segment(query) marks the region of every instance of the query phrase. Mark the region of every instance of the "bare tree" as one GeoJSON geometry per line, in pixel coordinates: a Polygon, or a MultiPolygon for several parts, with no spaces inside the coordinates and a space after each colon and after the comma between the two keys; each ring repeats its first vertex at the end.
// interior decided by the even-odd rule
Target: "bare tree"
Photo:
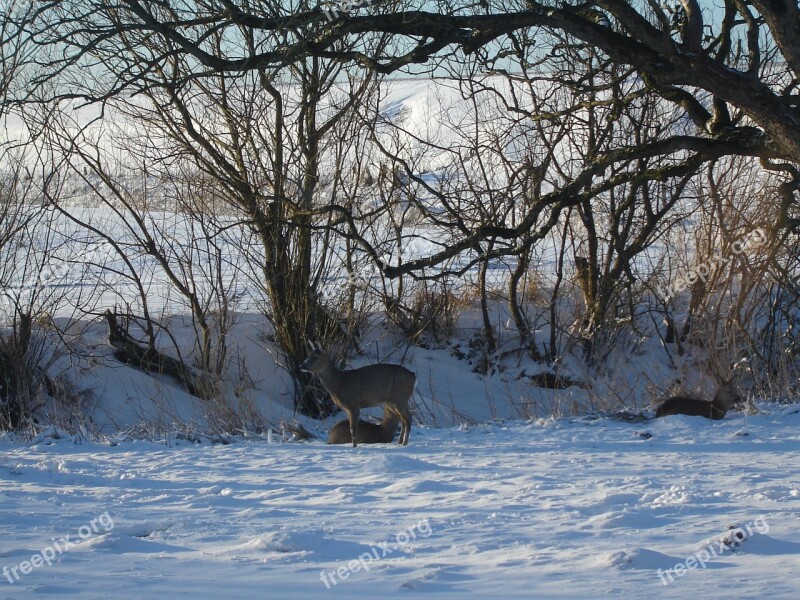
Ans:
{"type": "MultiPolygon", "coordinates": [[[[309,414],[324,414],[299,367],[307,339],[353,339],[324,298],[323,286],[340,267],[352,278],[366,259],[381,270],[387,308],[396,315],[411,281],[435,278],[447,283],[476,270],[487,354],[497,348],[488,299],[490,267],[501,263],[510,270],[508,300],[511,318],[529,352],[537,356],[531,321],[550,320],[549,358],[554,361],[571,335],[582,345],[590,363],[602,358],[610,346],[602,338],[636,313],[639,298],[659,276],[639,263],[667,227],[698,210],[698,197],[715,191],[718,166],[741,156],[774,174],[765,203],[775,207],[781,230],[796,230],[800,153],[800,9],[795,0],[724,0],[712,11],[692,0],[667,3],[619,0],[560,1],[506,0],[469,4],[388,1],[331,14],[312,2],[213,1],[68,0],[39,3],[24,16],[10,18],[7,39],[35,54],[35,69],[22,69],[25,85],[14,87],[9,101],[52,107],[71,99],[126,111],[163,135],[151,156],[164,171],[182,160],[213,181],[234,217],[258,240],[265,307],[287,368],[298,383],[297,408],[309,414]],[[441,124],[463,134],[458,143],[442,148],[435,138],[409,131],[399,119],[381,118],[380,96],[371,101],[380,74],[431,70],[450,74],[470,112],[469,119],[441,124]],[[519,291],[547,244],[555,250],[556,273],[548,292],[552,301],[531,320],[519,291]],[[371,146],[359,137],[358,148],[372,148],[380,158],[373,190],[359,159],[343,144],[359,121],[370,125],[371,146]],[[576,266],[583,313],[574,331],[556,301],[570,277],[570,262],[576,266]],[[412,256],[405,248],[419,235],[428,236],[430,251],[412,256]],[[482,121],[485,106],[502,115],[495,130],[482,121]],[[425,168],[425,158],[435,154],[447,167],[425,168]],[[376,225],[382,218],[391,222],[390,236],[376,225]],[[698,182],[707,166],[711,178],[698,182]]],[[[697,287],[689,314],[707,307],[703,290],[697,287]]],[[[761,294],[762,280],[755,276],[750,291],[761,294]]],[[[774,252],[770,269],[787,267],[774,252]]],[[[717,239],[708,234],[699,246],[717,239]]]]}
{"type": "MultiPolygon", "coordinates": [[[[190,162],[197,173],[210,180],[236,220],[252,231],[260,245],[259,268],[266,297],[263,306],[287,369],[296,382],[296,408],[315,417],[330,410],[299,367],[306,355],[309,339],[327,343],[348,338],[348,333],[321,299],[331,261],[327,257],[334,242],[326,239],[326,221],[341,219],[338,210],[317,209],[330,192],[320,182],[322,171],[352,160],[353,150],[332,143],[345,127],[353,127],[351,116],[376,85],[373,72],[347,73],[341,63],[314,56],[302,57],[273,69],[259,68],[236,73],[208,72],[197,78],[195,58],[176,49],[170,40],[124,24],[134,15],[90,3],[70,6],[86,28],[80,38],[93,49],[76,56],[76,65],[92,56],[96,64],[90,76],[80,82],[68,67],[51,74],[68,96],[88,98],[143,128],[134,150],[151,172],[166,173],[190,162]],[[94,37],[111,21],[116,24],[118,35],[102,41],[94,37]],[[131,102],[122,92],[138,91],[137,100],[131,102]]],[[[156,258],[182,296],[190,302],[192,313],[202,331],[204,364],[212,347],[205,304],[194,294],[185,278],[170,265],[185,263],[186,256],[175,264],[166,259],[153,223],[120,192],[113,202],[123,207],[145,252],[156,258]]],[[[258,32],[246,20],[229,31],[209,31],[208,41],[221,53],[232,43],[226,36],[231,32],[252,53],[290,42],[303,32],[258,32]]],[[[53,6],[38,13],[45,38],[67,26],[65,6],[53,6]]],[[[188,5],[161,6],[159,18],[179,18],[188,5]]],[[[290,7],[263,4],[260,20],[284,13],[290,7]]],[[[38,89],[40,102],[49,99],[43,87],[38,89]]],[[[96,160],[82,161],[95,170],[96,160]]],[[[71,153],[68,139],[60,145],[71,153]]],[[[212,10],[213,3],[197,5],[212,10]]],[[[309,30],[300,19],[295,25],[309,30]]],[[[109,179],[103,185],[115,189],[109,179]]]]}

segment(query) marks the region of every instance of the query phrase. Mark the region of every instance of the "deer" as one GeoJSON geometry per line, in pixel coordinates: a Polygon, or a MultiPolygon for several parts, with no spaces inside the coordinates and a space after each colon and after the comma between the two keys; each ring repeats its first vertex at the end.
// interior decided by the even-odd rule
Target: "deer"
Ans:
{"type": "MultiPolygon", "coordinates": [[[[393,441],[399,421],[399,415],[385,408],[383,418],[380,424],[376,424],[360,420],[358,425],[357,438],[358,443],[366,444],[383,443],[390,443],[393,441]]],[[[345,444],[353,442],[348,419],[345,419],[335,424],[329,433],[327,444],[345,444]]]]}
{"type": "Polygon", "coordinates": [[[700,416],[715,420],[723,419],[732,405],[741,401],[740,395],[730,379],[722,380],[712,401],[706,401],[686,396],[673,396],[664,401],[656,410],[656,418],[670,415],[677,415],[700,416]]]}
{"type": "Polygon", "coordinates": [[[380,364],[370,365],[350,370],[338,370],[330,357],[321,347],[316,346],[300,367],[304,371],[316,374],[336,405],[346,413],[350,426],[350,431],[353,448],[357,447],[360,409],[383,405],[388,410],[396,414],[402,423],[402,429],[399,441],[400,445],[407,445],[411,426],[411,416],[409,403],[416,387],[416,375],[401,365],[391,364],[380,364]]]}

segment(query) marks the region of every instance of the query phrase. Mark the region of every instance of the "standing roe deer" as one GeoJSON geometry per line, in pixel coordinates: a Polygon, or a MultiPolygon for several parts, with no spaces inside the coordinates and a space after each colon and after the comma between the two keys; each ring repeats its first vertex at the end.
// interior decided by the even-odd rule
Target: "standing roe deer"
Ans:
{"type": "MultiPolygon", "coordinates": [[[[357,435],[357,442],[369,444],[378,443],[391,443],[394,439],[399,421],[399,415],[385,407],[382,422],[379,424],[359,420],[357,435]]],[[[344,419],[337,423],[330,431],[327,444],[344,444],[353,442],[348,419],[344,419]]]]}
{"type": "Polygon", "coordinates": [[[382,405],[398,416],[402,423],[402,428],[399,443],[405,446],[408,442],[411,424],[411,415],[409,405],[416,383],[416,377],[414,373],[399,365],[391,364],[370,365],[351,370],[338,371],[329,356],[320,348],[316,347],[302,364],[301,369],[318,375],[321,382],[336,404],[347,414],[354,448],[357,446],[360,409],[382,405]]]}
{"type": "Polygon", "coordinates": [[[691,416],[701,416],[716,420],[724,418],[727,411],[734,403],[741,401],[739,394],[731,380],[725,380],[720,383],[714,399],[710,402],[685,396],[676,396],[668,398],[657,408],[656,417],[681,414],[691,416]]]}

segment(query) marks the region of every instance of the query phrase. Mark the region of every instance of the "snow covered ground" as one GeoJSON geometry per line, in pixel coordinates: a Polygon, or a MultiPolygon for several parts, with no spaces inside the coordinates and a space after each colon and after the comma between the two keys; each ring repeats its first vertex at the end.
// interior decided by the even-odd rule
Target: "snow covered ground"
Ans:
{"type": "Polygon", "coordinates": [[[327,446],[321,441],[298,443],[246,439],[230,445],[124,442],[115,445],[43,436],[31,443],[0,439],[0,597],[10,599],[63,597],[92,598],[408,598],[585,598],[610,595],[632,598],[653,594],[684,598],[796,598],[800,588],[800,412],[794,405],[762,404],[760,415],[729,414],[721,423],[683,416],[636,423],[592,417],[475,426],[469,429],[413,429],[409,446],[327,446]],[[735,548],[719,542],[720,537],[734,541],[739,532],[748,538],[735,548]]]}

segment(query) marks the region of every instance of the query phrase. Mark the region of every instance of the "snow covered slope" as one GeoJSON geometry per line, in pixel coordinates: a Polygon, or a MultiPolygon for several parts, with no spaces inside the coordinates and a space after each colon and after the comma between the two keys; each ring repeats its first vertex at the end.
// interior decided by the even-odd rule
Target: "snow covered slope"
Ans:
{"type": "Polygon", "coordinates": [[[218,598],[585,598],[612,595],[623,597],[795,598],[800,588],[800,412],[797,407],[765,404],[760,415],[729,414],[722,422],[680,416],[638,423],[588,418],[436,430],[413,428],[409,446],[330,447],[319,441],[300,444],[245,440],[228,446],[124,442],[114,446],[43,437],[28,445],[0,439],[0,597],[8,599],[70,597],[85,599],[218,598]]]}

